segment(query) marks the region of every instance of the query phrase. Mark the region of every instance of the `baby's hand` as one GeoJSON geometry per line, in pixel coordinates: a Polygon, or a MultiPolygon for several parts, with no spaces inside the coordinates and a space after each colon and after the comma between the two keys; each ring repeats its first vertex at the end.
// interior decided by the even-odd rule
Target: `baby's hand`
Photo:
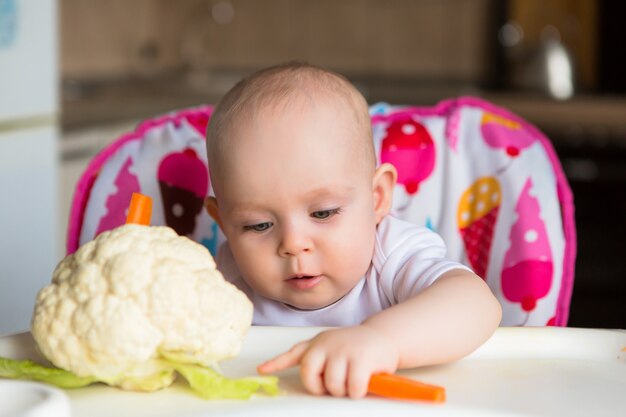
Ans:
{"type": "Polygon", "coordinates": [[[376,329],[365,325],[352,327],[335,329],[323,332],[311,339],[294,345],[290,350],[262,364],[257,368],[259,373],[267,374],[282,370],[300,364],[301,379],[306,389],[312,393],[318,395],[329,393],[334,396],[341,397],[348,395],[352,398],[360,398],[366,396],[370,375],[382,372],[394,373],[397,368],[399,360],[399,353],[397,348],[390,342],[389,338],[376,329]]]}

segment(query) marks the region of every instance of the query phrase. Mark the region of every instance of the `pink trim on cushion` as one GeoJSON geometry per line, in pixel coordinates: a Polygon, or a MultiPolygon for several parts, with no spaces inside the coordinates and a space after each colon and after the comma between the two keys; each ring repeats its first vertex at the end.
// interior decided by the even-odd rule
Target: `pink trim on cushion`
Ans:
{"type": "Polygon", "coordinates": [[[200,113],[206,113],[211,114],[213,107],[207,105],[175,112],[141,122],[133,132],[125,134],[112,142],[96,155],[90,162],[77,183],[72,202],[68,224],[66,248],[67,256],[78,249],[84,214],[91,189],[96,179],[98,174],[105,162],[123,146],[132,141],[142,139],[146,132],[155,127],[161,126],[169,122],[178,124],[188,116],[194,116],[200,113]]]}
{"type": "Polygon", "coordinates": [[[388,115],[376,114],[372,116],[372,123],[384,121],[393,121],[414,115],[419,116],[443,116],[451,114],[457,107],[464,106],[477,107],[513,120],[520,123],[537,137],[544,148],[552,165],[557,181],[557,193],[561,205],[565,243],[563,263],[563,271],[554,324],[556,326],[566,326],[569,314],[570,302],[573,288],[576,251],[576,234],[573,197],[571,189],[561,166],[560,161],[549,139],[535,126],[512,113],[491,103],[475,97],[460,97],[439,102],[435,107],[420,107],[412,106],[399,109],[388,115]]]}

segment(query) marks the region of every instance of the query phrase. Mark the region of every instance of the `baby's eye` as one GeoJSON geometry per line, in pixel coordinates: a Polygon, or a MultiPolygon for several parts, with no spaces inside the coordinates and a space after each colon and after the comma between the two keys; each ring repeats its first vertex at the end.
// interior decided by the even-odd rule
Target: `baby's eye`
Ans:
{"type": "Polygon", "coordinates": [[[244,231],[249,231],[262,232],[270,228],[273,224],[274,223],[269,222],[265,222],[263,223],[256,224],[254,225],[244,226],[244,231]]]}
{"type": "Polygon", "coordinates": [[[324,210],[316,211],[312,213],[311,212],[311,217],[322,220],[331,217],[331,216],[339,213],[340,209],[338,208],[336,209],[324,210]]]}

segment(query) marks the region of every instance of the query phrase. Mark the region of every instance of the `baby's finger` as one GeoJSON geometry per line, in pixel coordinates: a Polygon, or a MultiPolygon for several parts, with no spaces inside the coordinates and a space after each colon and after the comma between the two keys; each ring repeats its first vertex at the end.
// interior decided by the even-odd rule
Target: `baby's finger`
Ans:
{"type": "Polygon", "coordinates": [[[332,358],[327,361],[324,371],[324,384],[327,391],[332,395],[338,397],[342,397],[346,395],[347,383],[347,373],[348,363],[345,358],[332,358]]]}
{"type": "Polygon", "coordinates": [[[323,376],[326,359],[326,355],[322,352],[313,350],[315,351],[307,351],[302,358],[300,368],[301,379],[303,384],[308,391],[316,395],[323,395],[327,393],[324,384],[323,376]]]}
{"type": "Polygon", "coordinates": [[[257,371],[261,374],[267,374],[276,372],[296,365],[301,361],[302,356],[308,347],[309,341],[304,341],[293,346],[290,350],[279,355],[261,364],[257,367],[257,371]]]}
{"type": "Polygon", "coordinates": [[[368,386],[371,375],[369,368],[352,362],[348,364],[347,393],[350,398],[356,399],[364,397],[367,393],[368,386]]]}

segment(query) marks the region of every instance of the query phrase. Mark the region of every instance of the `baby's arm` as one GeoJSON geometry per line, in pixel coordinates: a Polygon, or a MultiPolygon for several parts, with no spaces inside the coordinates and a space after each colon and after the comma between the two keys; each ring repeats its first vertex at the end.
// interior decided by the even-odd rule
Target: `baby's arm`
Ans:
{"type": "Polygon", "coordinates": [[[379,313],[371,317],[358,326],[334,329],[322,333],[310,340],[299,343],[290,350],[260,365],[258,369],[260,373],[271,373],[300,364],[300,371],[303,383],[310,392],[320,395],[326,393],[338,396],[363,397],[366,393],[370,375],[381,372],[393,372],[397,369],[445,363],[461,358],[475,350],[491,336],[499,324],[501,317],[501,307],[484,281],[473,273],[462,269],[456,269],[443,274],[437,281],[414,297],[379,313]]]}
{"type": "Polygon", "coordinates": [[[455,269],[444,274],[433,284],[411,299],[397,305],[369,318],[363,324],[376,328],[387,335],[399,349],[399,368],[406,368],[445,363],[459,359],[474,351],[490,337],[499,325],[501,318],[501,306],[485,282],[473,273],[462,269],[455,269]]]}

